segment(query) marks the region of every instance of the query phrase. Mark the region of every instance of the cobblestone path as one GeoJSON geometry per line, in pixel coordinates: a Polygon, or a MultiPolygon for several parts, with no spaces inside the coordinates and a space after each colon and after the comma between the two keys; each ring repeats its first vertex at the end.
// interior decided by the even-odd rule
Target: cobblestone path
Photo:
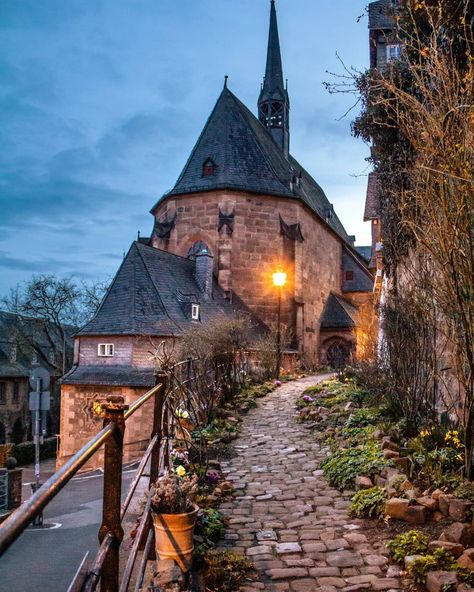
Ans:
{"type": "Polygon", "coordinates": [[[221,511],[229,517],[229,524],[223,545],[245,554],[253,561],[261,576],[261,581],[245,588],[245,592],[253,590],[308,592],[347,592],[367,590],[402,590],[398,568],[389,565],[382,544],[370,544],[357,522],[348,516],[349,497],[329,487],[318,466],[324,454],[304,426],[294,421],[294,399],[308,386],[323,380],[324,376],[314,376],[285,384],[259,402],[258,408],[251,410],[244,420],[241,436],[236,440],[235,454],[231,460],[223,464],[224,473],[237,490],[234,500],[221,506],[221,511]]]}

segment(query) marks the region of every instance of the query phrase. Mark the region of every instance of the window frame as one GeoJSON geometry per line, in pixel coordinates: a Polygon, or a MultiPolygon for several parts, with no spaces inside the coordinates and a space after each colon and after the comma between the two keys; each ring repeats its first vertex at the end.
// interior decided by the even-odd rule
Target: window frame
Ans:
{"type": "Polygon", "coordinates": [[[115,347],[114,343],[100,343],[98,344],[97,353],[98,357],[114,357],[115,353],[115,347]]]}
{"type": "Polygon", "coordinates": [[[386,46],[386,59],[387,63],[395,60],[399,60],[400,58],[401,52],[401,48],[400,44],[392,43],[388,43],[386,46]],[[395,55],[391,56],[391,50],[394,49],[395,53],[395,55]]]}

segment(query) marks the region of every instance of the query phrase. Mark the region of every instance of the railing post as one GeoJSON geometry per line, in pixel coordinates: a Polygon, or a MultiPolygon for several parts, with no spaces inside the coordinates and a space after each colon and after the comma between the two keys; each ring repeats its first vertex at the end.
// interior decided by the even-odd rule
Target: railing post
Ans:
{"type": "Polygon", "coordinates": [[[156,375],[156,385],[161,384],[161,388],[158,393],[154,396],[153,425],[151,438],[158,434],[157,442],[151,454],[150,467],[150,485],[156,481],[159,475],[160,466],[160,453],[162,444],[162,440],[164,435],[163,426],[164,415],[163,411],[164,403],[168,388],[168,382],[169,378],[167,373],[163,372],[158,372],[156,375]]]}
{"type": "Polygon", "coordinates": [[[102,406],[104,414],[104,425],[113,424],[113,430],[105,442],[104,453],[103,517],[99,533],[99,543],[101,544],[108,532],[112,532],[114,539],[105,559],[101,572],[101,592],[117,592],[119,587],[119,549],[124,535],[121,523],[121,493],[124,432],[125,428],[124,413],[129,407],[123,403],[123,397],[110,397],[102,406]]]}

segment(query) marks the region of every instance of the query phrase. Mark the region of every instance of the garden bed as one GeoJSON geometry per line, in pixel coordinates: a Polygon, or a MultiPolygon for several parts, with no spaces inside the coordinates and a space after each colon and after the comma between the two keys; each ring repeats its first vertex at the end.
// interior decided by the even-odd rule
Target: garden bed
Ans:
{"type": "Polygon", "coordinates": [[[328,456],[321,465],[330,484],[349,493],[354,490],[349,511],[359,524],[372,543],[396,547],[412,537],[425,541],[416,558],[397,556],[400,573],[411,575],[413,589],[427,589],[433,592],[465,589],[474,583],[474,533],[472,518],[474,506],[474,487],[462,479],[464,456],[462,436],[455,425],[420,422],[417,435],[387,404],[387,398],[371,392],[355,376],[325,382],[309,388],[296,400],[297,420],[307,426],[328,456]],[[443,582],[443,588],[437,588],[436,579],[443,582]]]}

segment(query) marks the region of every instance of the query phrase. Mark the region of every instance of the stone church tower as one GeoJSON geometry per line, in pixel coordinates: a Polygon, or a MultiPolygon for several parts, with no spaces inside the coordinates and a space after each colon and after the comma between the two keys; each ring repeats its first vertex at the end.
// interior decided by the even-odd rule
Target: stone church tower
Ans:
{"type": "Polygon", "coordinates": [[[272,0],[266,69],[258,101],[258,120],[227,87],[227,82],[174,188],[160,199],[150,212],[156,217],[150,245],[183,256],[190,256],[204,244],[213,258],[214,275],[230,300],[235,293],[270,327],[276,323],[277,296],[271,282],[272,272],[281,265],[290,279],[284,291],[283,320],[294,336],[292,345],[310,364],[325,363],[328,349],[336,343],[348,351],[355,348],[355,328],[357,324],[357,306],[369,300],[373,282],[366,261],[354,247],[354,238],[348,235],[321,187],[290,153],[289,98],[284,81],[275,2],[272,0]]]}

